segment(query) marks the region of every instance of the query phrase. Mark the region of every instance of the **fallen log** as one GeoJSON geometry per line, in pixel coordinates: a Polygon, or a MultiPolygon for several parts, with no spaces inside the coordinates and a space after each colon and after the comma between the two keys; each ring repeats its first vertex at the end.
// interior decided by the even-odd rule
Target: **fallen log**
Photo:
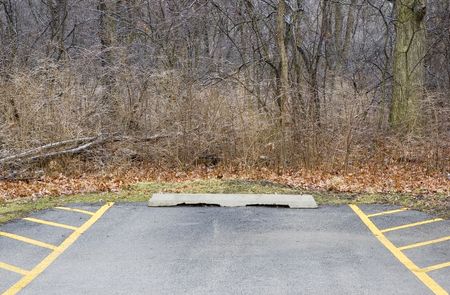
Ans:
{"type": "Polygon", "coordinates": [[[80,143],[78,142],[83,142],[95,139],[97,137],[86,137],[84,138],[80,138],[67,140],[48,144],[35,148],[26,151],[18,154],[5,157],[0,159],[0,164],[1,164],[30,156],[37,153],[54,148],[56,148],[71,144],[80,143]]]}
{"type": "Polygon", "coordinates": [[[27,162],[30,163],[44,160],[48,160],[62,156],[79,154],[93,147],[101,145],[110,142],[126,141],[139,142],[154,142],[169,137],[169,135],[155,135],[147,137],[138,137],[106,134],[102,134],[94,137],[88,137],[76,139],[72,139],[48,144],[35,148],[26,151],[18,154],[5,157],[0,160],[0,164],[4,164],[13,162],[14,164],[27,162]],[[83,143],[77,146],[66,149],[49,152],[41,154],[40,153],[56,148],[66,146],[70,144],[74,144],[77,143],[83,143]]]}
{"type": "Polygon", "coordinates": [[[101,137],[94,140],[76,147],[74,148],[69,149],[60,151],[57,151],[41,155],[34,156],[30,158],[26,159],[26,162],[34,162],[44,160],[48,160],[54,158],[63,156],[68,155],[75,155],[80,153],[86,150],[91,147],[105,143],[109,139],[107,138],[101,138],[101,137]]]}

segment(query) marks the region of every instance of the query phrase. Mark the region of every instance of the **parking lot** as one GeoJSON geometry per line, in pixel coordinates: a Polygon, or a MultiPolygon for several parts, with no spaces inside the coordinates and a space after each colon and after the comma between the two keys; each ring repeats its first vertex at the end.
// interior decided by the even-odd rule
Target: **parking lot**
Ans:
{"type": "Polygon", "coordinates": [[[450,222],[419,212],[392,206],[379,205],[323,206],[318,209],[300,209],[253,207],[234,208],[196,207],[149,208],[144,203],[78,204],[35,212],[29,216],[0,226],[0,293],[9,294],[256,294],[447,294],[450,289],[450,222]]]}

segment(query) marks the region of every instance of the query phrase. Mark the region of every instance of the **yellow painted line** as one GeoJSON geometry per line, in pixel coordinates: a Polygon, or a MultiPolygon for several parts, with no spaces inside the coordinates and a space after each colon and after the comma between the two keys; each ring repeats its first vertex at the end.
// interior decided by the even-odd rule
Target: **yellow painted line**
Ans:
{"type": "Polygon", "coordinates": [[[8,238],[13,239],[30,244],[41,247],[53,250],[56,249],[56,246],[46,243],[32,239],[25,237],[22,236],[0,231],[0,236],[3,236],[8,238]]]}
{"type": "Polygon", "coordinates": [[[370,217],[380,216],[384,215],[397,213],[406,211],[409,209],[407,208],[403,208],[399,209],[393,210],[381,212],[367,215],[367,217],[372,218],[370,217]]]}
{"type": "Polygon", "coordinates": [[[108,203],[95,212],[93,216],[80,227],[78,228],[63,242],[51,253],[35,267],[13,286],[3,293],[3,295],[11,295],[16,294],[19,292],[29,284],[37,277],[50,265],[66,250],[87,230],[111,207],[112,207],[114,203],[108,203]]]}
{"type": "Polygon", "coordinates": [[[355,205],[349,205],[351,208],[358,216],[380,242],[409,270],[425,285],[433,292],[438,295],[448,295],[448,293],[427,274],[416,265],[404,254],[391,242],[387,239],[380,229],[378,229],[372,221],[355,205]]]}
{"type": "Polygon", "coordinates": [[[72,230],[76,230],[78,228],[76,227],[64,224],[48,221],[43,220],[34,218],[23,218],[23,220],[27,220],[28,221],[42,224],[51,226],[63,228],[72,230]]]}
{"type": "Polygon", "coordinates": [[[401,250],[405,250],[414,248],[428,245],[433,244],[450,240],[450,236],[446,236],[448,237],[445,237],[437,239],[426,241],[413,244],[407,245],[398,248],[401,250]]]}
{"type": "Polygon", "coordinates": [[[73,212],[81,213],[93,216],[94,214],[94,212],[89,211],[85,210],[72,208],[64,207],[55,207],[55,209],[63,210],[73,212]]]}
{"type": "Polygon", "coordinates": [[[431,266],[424,268],[423,267],[421,271],[425,272],[429,272],[435,270],[441,269],[446,267],[450,267],[450,262],[445,262],[447,263],[443,263],[431,266]]]}
{"type": "Polygon", "coordinates": [[[435,219],[427,220],[419,222],[403,225],[401,226],[393,227],[381,230],[382,233],[398,230],[402,229],[416,226],[420,225],[427,224],[435,222],[441,221],[444,219],[438,218],[435,219]]]}
{"type": "Polygon", "coordinates": [[[29,271],[23,269],[6,263],[0,262],[0,268],[3,269],[13,272],[23,275],[28,275],[29,273],[29,271]]]}

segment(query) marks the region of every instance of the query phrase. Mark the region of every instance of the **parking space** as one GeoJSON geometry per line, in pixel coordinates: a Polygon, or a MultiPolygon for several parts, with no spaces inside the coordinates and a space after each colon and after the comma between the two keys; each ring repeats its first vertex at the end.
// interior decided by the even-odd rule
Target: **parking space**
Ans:
{"type": "Polygon", "coordinates": [[[450,222],[439,218],[433,218],[423,212],[411,211],[406,208],[380,206],[377,208],[373,205],[368,211],[364,205],[362,211],[357,205],[351,205],[351,207],[380,242],[410,271],[435,294],[449,294],[446,290],[450,290],[450,278],[447,274],[450,267],[450,222]]]}
{"type": "Polygon", "coordinates": [[[11,239],[6,237],[0,237],[0,249],[3,249],[0,252],[0,263],[1,263],[13,266],[21,271],[17,271],[17,273],[23,274],[27,272],[31,269],[49,254],[51,250],[42,247],[38,247],[32,244],[20,241],[15,239],[11,239]]]}
{"type": "Polygon", "coordinates": [[[0,292],[7,290],[7,289],[13,285],[18,281],[19,281],[22,276],[21,274],[18,274],[2,268],[0,268],[0,292]]]}
{"type": "Polygon", "coordinates": [[[113,204],[108,204],[100,208],[96,208],[99,206],[90,206],[90,210],[82,209],[75,207],[57,207],[53,209],[36,212],[25,218],[11,222],[0,227],[0,291],[4,294],[15,294],[20,291],[39,275],[61,254],[109,208],[113,204]]]}
{"type": "MultiPolygon", "coordinates": [[[[0,236],[9,235],[14,235],[17,240],[21,237],[31,240],[38,241],[53,246],[58,245],[64,241],[73,231],[68,229],[57,227],[46,226],[41,224],[20,219],[13,222],[8,223],[0,227],[0,236]]],[[[43,213],[45,217],[45,213],[43,212],[43,213]]]]}

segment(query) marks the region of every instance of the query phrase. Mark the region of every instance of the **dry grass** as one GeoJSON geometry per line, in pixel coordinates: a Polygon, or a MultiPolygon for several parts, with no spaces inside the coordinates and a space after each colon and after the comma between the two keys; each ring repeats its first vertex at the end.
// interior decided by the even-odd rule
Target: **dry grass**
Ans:
{"type": "MultiPolygon", "coordinates": [[[[117,107],[109,117],[107,130],[125,135],[144,136],[166,133],[167,139],[155,143],[125,142],[111,143],[89,151],[75,158],[65,158],[37,163],[26,169],[23,175],[30,178],[62,174],[69,176],[84,172],[93,173],[115,171],[143,164],[158,169],[174,168],[178,171],[191,170],[200,165],[211,165],[211,156],[227,169],[245,171],[264,168],[281,173],[306,169],[341,176],[369,167],[374,171],[380,167],[413,166],[425,175],[446,174],[450,169],[450,106],[444,95],[430,94],[423,103],[421,128],[414,133],[400,136],[389,132],[386,125],[386,110],[373,94],[354,89],[344,81],[337,80],[335,89],[322,98],[320,126],[314,126],[308,118],[308,94],[304,93],[298,102],[290,101],[288,109],[289,119],[282,134],[279,129],[277,107],[273,99],[265,97],[266,105],[262,108],[255,97],[237,84],[226,82],[204,86],[191,80],[188,75],[174,71],[170,71],[145,74],[125,65],[117,68],[115,84],[110,93],[100,85],[97,69],[86,60],[82,71],[71,65],[59,66],[43,60],[31,71],[17,71],[0,84],[0,157],[55,141],[99,134],[104,131],[102,100],[106,95],[117,107]],[[282,160],[282,150],[287,153],[282,160]]],[[[25,167],[13,164],[3,166],[0,174],[21,171],[25,167]]],[[[404,179],[411,179],[414,172],[404,168],[404,179]]]]}

